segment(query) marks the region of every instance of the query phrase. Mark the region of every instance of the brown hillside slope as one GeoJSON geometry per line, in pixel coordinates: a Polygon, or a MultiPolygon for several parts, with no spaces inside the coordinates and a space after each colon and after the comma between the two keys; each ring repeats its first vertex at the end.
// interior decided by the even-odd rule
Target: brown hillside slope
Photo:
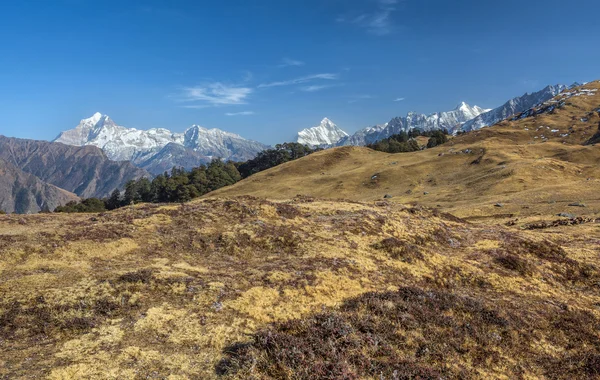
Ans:
{"type": "Polygon", "coordinates": [[[174,206],[142,205],[104,214],[0,216],[0,378],[101,379],[167,378],[171,379],[250,378],[330,379],[385,378],[457,379],[462,378],[588,378],[598,375],[600,356],[599,268],[597,264],[599,235],[597,224],[549,228],[542,233],[466,223],[451,216],[385,202],[372,204],[314,200],[306,197],[280,203],[244,197],[230,200],[201,200],[174,206]]]}
{"type": "Polygon", "coordinates": [[[46,182],[76,194],[83,198],[94,197],[107,197],[116,188],[123,189],[127,181],[145,176],[151,176],[145,170],[138,168],[126,161],[119,162],[109,160],[102,150],[93,146],[76,147],[60,143],[23,139],[11,138],[0,136],[0,158],[12,164],[25,172],[33,175],[46,182]]]}
{"type": "Polygon", "coordinates": [[[33,175],[25,172],[13,165],[1,159],[0,160],[0,210],[7,213],[17,212],[18,213],[36,213],[42,210],[52,210],[71,201],[76,201],[80,199],[74,194],[42,181],[33,175]]]}
{"type": "Polygon", "coordinates": [[[589,207],[574,208],[578,215],[596,215],[600,207],[600,196],[597,191],[600,185],[600,146],[584,145],[597,131],[600,124],[600,82],[594,82],[573,91],[590,91],[567,99],[563,107],[552,112],[515,121],[505,121],[495,126],[454,138],[451,142],[437,148],[411,153],[387,154],[360,147],[345,147],[328,150],[285,164],[255,175],[230,187],[221,189],[207,196],[218,196],[250,195],[273,199],[288,199],[298,194],[327,198],[341,198],[365,201],[382,199],[385,194],[393,196],[392,201],[402,203],[417,203],[442,209],[464,217],[482,217],[498,215],[508,215],[524,217],[574,211],[570,203],[581,202],[589,207]],[[498,202],[504,207],[494,207],[498,202]]]}

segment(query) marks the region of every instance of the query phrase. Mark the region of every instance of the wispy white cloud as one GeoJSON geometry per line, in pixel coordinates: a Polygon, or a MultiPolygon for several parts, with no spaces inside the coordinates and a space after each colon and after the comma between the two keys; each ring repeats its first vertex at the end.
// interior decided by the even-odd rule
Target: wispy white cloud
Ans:
{"type": "Polygon", "coordinates": [[[278,67],[282,68],[287,67],[300,66],[304,66],[305,64],[306,63],[302,61],[289,58],[284,58],[283,57],[282,62],[278,67]]]}
{"type": "Polygon", "coordinates": [[[307,86],[300,88],[301,91],[308,92],[315,92],[323,90],[337,86],[335,85],[309,85],[311,86],[307,86]]]}
{"type": "Polygon", "coordinates": [[[246,104],[246,99],[253,91],[253,89],[248,87],[227,85],[219,82],[216,82],[205,85],[184,88],[181,100],[187,102],[194,102],[199,104],[187,105],[183,107],[187,108],[204,108],[208,106],[231,105],[246,104]]]}
{"type": "Polygon", "coordinates": [[[253,111],[244,111],[240,112],[230,112],[224,114],[227,116],[244,116],[253,115],[256,113],[253,111]]]}
{"type": "Polygon", "coordinates": [[[194,109],[203,109],[213,107],[209,105],[194,104],[196,105],[184,105],[180,106],[181,108],[194,109]]]}
{"type": "Polygon", "coordinates": [[[405,100],[405,99],[404,97],[400,97],[393,100],[395,102],[400,102],[405,100]]]}
{"type": "Polygon", "coordinates": [[[357,15],[343,15],[336,18],[337,22],[353,24],[365,29],[370,34],[381,36],[390,34],[394,29],[391,17],[393,13],[397,10],[397,6],[400,0],[377,0],[377,4],[375,9],[367,12],[363,12],[357,15]]]}
{"type": "Polygon", "coordinates": [[[337,80],[339,76],[333,73],[323,73],[321,74],[315,74],[297,78],[289,80],[267,83],[261,84],[257,88],[266,88],[271,87],[286,86],[305,83],[317,80],[337,80]]]}

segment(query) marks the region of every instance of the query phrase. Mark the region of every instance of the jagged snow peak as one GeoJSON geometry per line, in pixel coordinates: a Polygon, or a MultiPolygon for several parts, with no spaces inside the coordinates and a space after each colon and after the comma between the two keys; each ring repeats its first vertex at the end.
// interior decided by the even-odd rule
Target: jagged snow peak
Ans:
{"type": "Polygon", "coordinates": [[[357,132],[353,135],[342,139],[337,143],[338,146],[347,145],[367,145],[401,132],[407,132],[413,129],[427,131],[437,129],[444,129],[451,131],[459,127],[466,122],[478,116],[483,113],[490,111],[477,106],[471,106],[462,101],[454,110],[445,112],[439,112],[428,115],[410,112],[404,117],[396,117],[385,124],[366,128],[357,132]]]}
{"type": "Polygon", "coordinates": [[[324,118],[319,125],[311,128],[308,128],[298,132],[296,140],[298,143],[313,146],[330,146],[335,144],[343,138],[348,136],[348,134],[337,126],[337,125],[327,118],[324,118]]]}
{"type": "MultiPolygon", "coordinates": [[[[175,133],[163,128],[157,128],[146,130],[141,130],[119,126],[106,115],[95,113],[92,117],[82,120],[76,128],[61,133],[54,141],[76,146],[91,145],[100,147],[111,160],[121,161],[128,160],[141,167],[157,167],[153,159],[160,159],[164,161],[167,157],[173,159],[173,163],[177,162],[177,158],[160,153],[168,144],[175,144],[194,151],[199,161],[196,166],[214,157],[229,160],[246,160],[252,158],[267,146],[257,142],[245,139],[238,135],[216,129],[208,129],[195,125],[189,128],[182,133],[175,133]]],[[[168,167],[169,162],[163,162],[161,167],[168,167]]]]}
{"type": "Polygon", "coordinates": [[[531,94],[527,93],[519,97],[513,98],[501,106],[480,115],[465,123],[458,128],[451,131],[455,133],[459,131],[470,131],[480,129],[484,127],[491,126],[513,115],[518,114],[535,106],[545,102],[561,93],[569,87],[560,84],[554,86],[550,85],[539,91],[531,94]]]}

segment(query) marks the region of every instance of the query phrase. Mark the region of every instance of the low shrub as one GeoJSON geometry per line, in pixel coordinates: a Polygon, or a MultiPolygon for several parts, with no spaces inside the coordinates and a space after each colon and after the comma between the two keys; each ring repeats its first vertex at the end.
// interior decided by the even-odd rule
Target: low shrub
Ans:
{"type": "Polygon", "coordinates": [[[496,257],[494,260],[496,263],[509,270],[515,271],[524,276],[531,275],[533,271],[532,265],[525,259],[513,254],[506,254],[496,257]]]}
{"type": "Polygon", "coordinates": [[[419,247],[416,245],[403,240],[398,239],[394,237],[390,237],[383,240],[371,246],[377,250],[381,250],[389,254],[391,258],[400,260],[404,262],[412,263],[416,260],[423,260],[424,257],[419,247]]]}

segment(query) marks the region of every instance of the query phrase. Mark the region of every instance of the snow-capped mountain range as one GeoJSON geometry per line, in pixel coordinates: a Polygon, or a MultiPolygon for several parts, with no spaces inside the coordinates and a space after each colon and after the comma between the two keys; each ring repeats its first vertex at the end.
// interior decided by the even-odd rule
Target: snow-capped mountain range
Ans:
{"type": "Polygon", "coordinates": [[[330,146],[335,144],[340,140],[348,136],[349,135],[327,118],[324,118],[319,125],[311,128],[304,129],[297,134],[296,142],[311,146],[330,146]]]}
{"type": "MultiPolygon", "coordinates": [[[[207,162],[214,158],[236,161],[245,161],[253,158],[261,151],[269,147],[264,144],[243,138],[239,135],[216,129],[208,129],[195,125],[180,133],[161,128],[141,130],[119,126],[107,115],[96,113],[92,117],[82,120],[76,128],[61,133],[54,141],[76,146],[92,145],[101,148],[109,159],[117,161],[130,161],[137,166],[145,169],[154,174],[160,173],[175,166],[187,168],[191,168],[207,162]]],[[[362,129],[352,135],[346,133],[328,118],[324,118],[319,125],[299,131],[296,137],[296,142],[316,147],[326,147],[350,145],[364,146],[398,133],[416,129],[422,130],[445,129],[452,133],[474,130],[493,125],[500,121],[550,100],[569,87],[562,85],[546,86],[540,91],[514,98],[497,108],[491,110],[469,105],[463,102],[453,110],[445,112],[438,112],[428,115],[409,112],[405,117],[395,117],[386,123],[362,129]]]]}
{"type": "Polygon", "coordinates": [[[140,130],[117,125],[109,116],[96,113],[92,117],[82,120],[76,128],[61,133],[54,141],[77,146],[92,145],[101,148],[110,160],[121,161],[129,160],[136,165],[156,174],[167,168],[175,166],[182,166],[188,168],[207,162],[214,158],[237,161],[244,161],[252,158],[259,152],[268,147],[258,142],[245,139],[238,135],[217,129],[208,129],[195,125],[189,128],[184,133],[175,133],[163,128],[144,130],[140,130]]]}
{"type": "Polygon", "coordinates": [[[362,146],[367,145],[401,132],[407,132],[412,129],[426,130],[439,129],[446,129],[453,134],[463,131],[469,131],[491,126],[505,119],[543,103],[551,99],[567,89],[580,84],[576,83],[572,86],[558,85],[548,86],[538,92],[528,93],[510,100],[501,106],[493,109],[486,109],[476,106],[471,106],[462,101],[453,111],[439,112],[428,115],[410,112],[404,117],[395,117],[387,123],[365,128],[351,135],[342,136],[337,142],[320,136],[327,136],[331,133],[336,136],[341,136],[340,131],[346,134],[328,119],[319,126],[305,130],[299,133],[297,141],[314,146],[338,146],[351,145],[362,146]]]}
{"type": "Polygon", "coordinates": [[[511,99],[503,105],[488,112],[481,114],[465,123],[458,129],[453,130],[454,133],[459,130],[466,132],[483,128],[484,127],[493,125],[513,115],[520,113],[537,105],[543,103],[556,96],[569,87],[563,85],[550,85],[539,91],[531,94],[527,93],[522,96],[511,99]]]}
{"type": "Polygon", "coordinates": [[[483,113],[490,111],[477,106],[471,106],[463,102],[453,110],[445,112],[439,112],[428,115],[410,112],[404,117],[395,117],[385,124],[363,129],[348,137],[341,139],[336,145],[340,146],[347,145],[366,145],[402,132],[407,132],[412,129],[416,129],[426,131],[436,129],[446,129],[450,131],[468,121],[478,116],[483,113]]]}

